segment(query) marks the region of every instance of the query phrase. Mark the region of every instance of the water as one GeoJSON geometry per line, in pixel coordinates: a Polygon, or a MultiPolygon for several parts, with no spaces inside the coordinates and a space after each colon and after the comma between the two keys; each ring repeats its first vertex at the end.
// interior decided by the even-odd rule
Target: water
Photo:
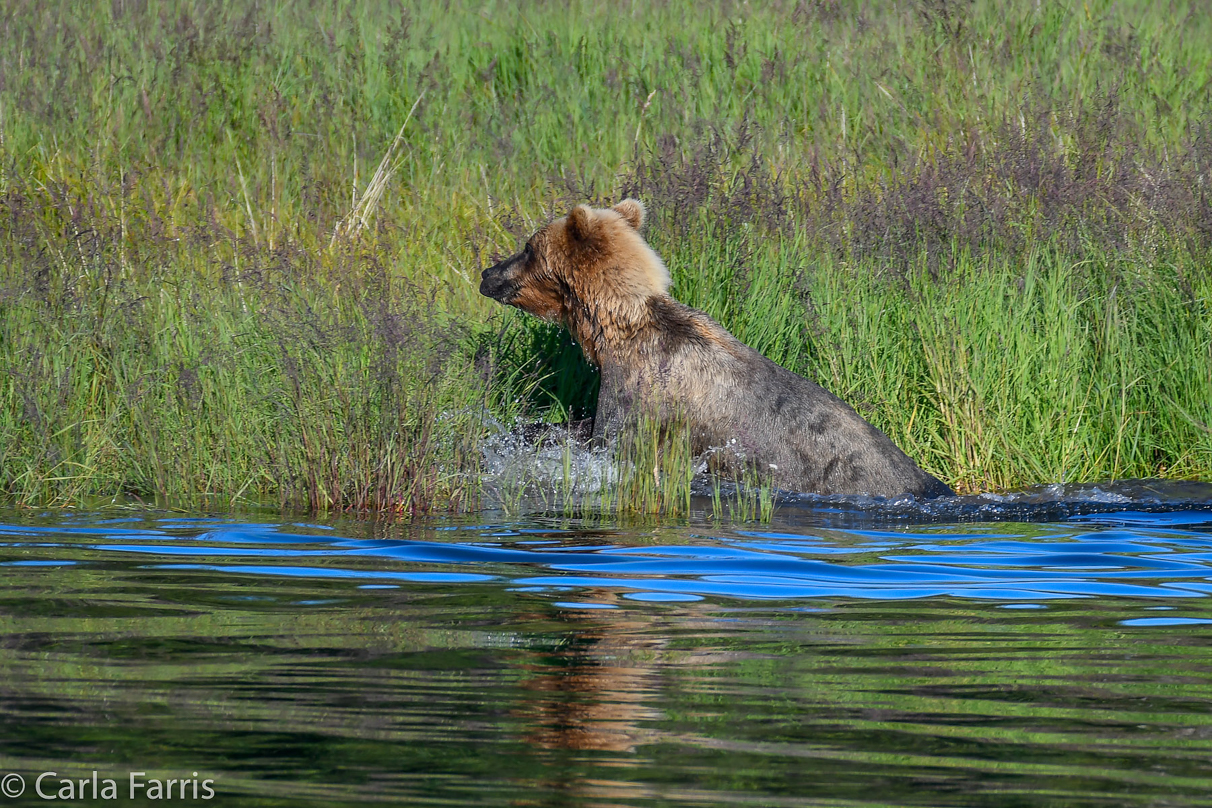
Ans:
{"type": "Polygon", "coordinates": [[[47,804],[35,794],[35,779],[62,804],[149,804],[150,783],[175,780],[173,803],[237,805],[766,806],[1180,806],[1209,804],[1212,784],[1212,487],[1143,484],[1032,491],[930,504],[811,501],[784,504],[772,525],[728,525],[695,517],[675,523],[582,521],[536,515],[389,525],[339,520],[317,523],[148,512],[0,513],[0,775],[19,774],[27,785],[15,805],[47,804]],[[113,780],[115,799],[92,798],[93,771],[100,793],[113,780]],[[129,800],[131,772],[141,785],[129,800]]]}

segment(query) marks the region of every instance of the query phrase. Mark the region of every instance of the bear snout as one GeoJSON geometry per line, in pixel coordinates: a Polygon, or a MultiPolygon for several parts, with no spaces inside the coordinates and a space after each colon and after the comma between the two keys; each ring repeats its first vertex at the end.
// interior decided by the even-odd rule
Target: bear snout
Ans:
{"type": "Polygon", "coordinates": [[[517,257],[508,259],[482,271],[482,278],[479,291],[483,295],[503,303],[508,304],[518,292],[518,285],[511,275],[512,266],[517,257]]]}

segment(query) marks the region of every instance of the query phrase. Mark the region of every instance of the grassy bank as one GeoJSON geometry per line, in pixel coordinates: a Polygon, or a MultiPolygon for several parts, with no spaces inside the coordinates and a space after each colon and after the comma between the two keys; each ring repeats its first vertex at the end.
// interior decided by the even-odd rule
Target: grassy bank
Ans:
{"type": "Polygon", "coordinates": [[[1153,475],[1212,478],[1212,53],[1212,17],[1202,4],[866,3],[600,5],[435,3],[389,9],[372,3],[13,3],[0,10],[0,494],[19,504],[71,504],[97,497],[419,512],[477,507],[479,443],[491,425],[525,414],[577,415],[592,409],[597,381],[564,334],[477,296],[478,269],[575,202],[639,194],[654,213],[648,236],[673,271],[675,296],[714,315],[743,340],[842,395],[935,474],[964,490],[1153,475]]]}

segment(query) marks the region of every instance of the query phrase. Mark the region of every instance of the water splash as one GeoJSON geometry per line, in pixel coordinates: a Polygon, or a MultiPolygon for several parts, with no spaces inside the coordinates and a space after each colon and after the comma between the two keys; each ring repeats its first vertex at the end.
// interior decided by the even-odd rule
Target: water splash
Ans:
{"type": "MultiPolygon", "coordinates": [[[[917,523],[993,521],[1047,522],[1114,512],[1162,513],[1180,511],[1212,512],[1212,483],[1180,480],[1137,479],[1100,483],[1052,483],[1010,491],[951,496],[923,500],[910,495],[889,498],[858,495],[820,495],[776,490],[773,501],[783,517],[796,523],[827,525],[892,522],[917,523]]],[[[519,421],[512,429],[493,421],[493,433],[482,443],[484,507],[517,515],[604,510],[621,475],[618,459],[609,449],[590,445],[588,420],[559,426],[536,421],[519,421]]],[[[710,455],[730,448],[714,446],[694,460],[691,515],[722,515],[721,503],[736,503],[767,494],[750,485],[720,479],[706,472],[710,455]]],[[[728,511],[734,518],[741,511],[734,507],[728,511]]]]}
{"type": "Polygon", "coordinates": [[[522,421],[510,429],[495,421],[490,424],[494,430],[481,444],[484,472],[482,478],[484,505],[488,510],[502,510],[513,513],[531,513],[558,510],[596,498],[602,498],[618,480],[618,469],[608,448],[589,446],[584,421],[568,425],[556,425],[522,421]]]}

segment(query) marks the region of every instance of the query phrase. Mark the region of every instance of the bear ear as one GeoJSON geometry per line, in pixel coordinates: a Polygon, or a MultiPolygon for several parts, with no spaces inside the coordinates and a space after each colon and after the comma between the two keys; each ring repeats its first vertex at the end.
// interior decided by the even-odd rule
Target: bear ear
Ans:
{"type": "Polygon", "coordinates": [[[613,210],[621,215],[626,222],[631,225],[634,229],[639,230],[643,225],[646,215],[646,209],[641,201],[631,198],[623,200],[614,206],[613,210]]]}
{"type": "Polygon", "coordinates": [[[583,241],[590,239],[594,232],[596,223],[594,211],[586,205],[582,204],[575,207],[567,216],[567,228],[570,235],[575,239],[583,241]]]}

